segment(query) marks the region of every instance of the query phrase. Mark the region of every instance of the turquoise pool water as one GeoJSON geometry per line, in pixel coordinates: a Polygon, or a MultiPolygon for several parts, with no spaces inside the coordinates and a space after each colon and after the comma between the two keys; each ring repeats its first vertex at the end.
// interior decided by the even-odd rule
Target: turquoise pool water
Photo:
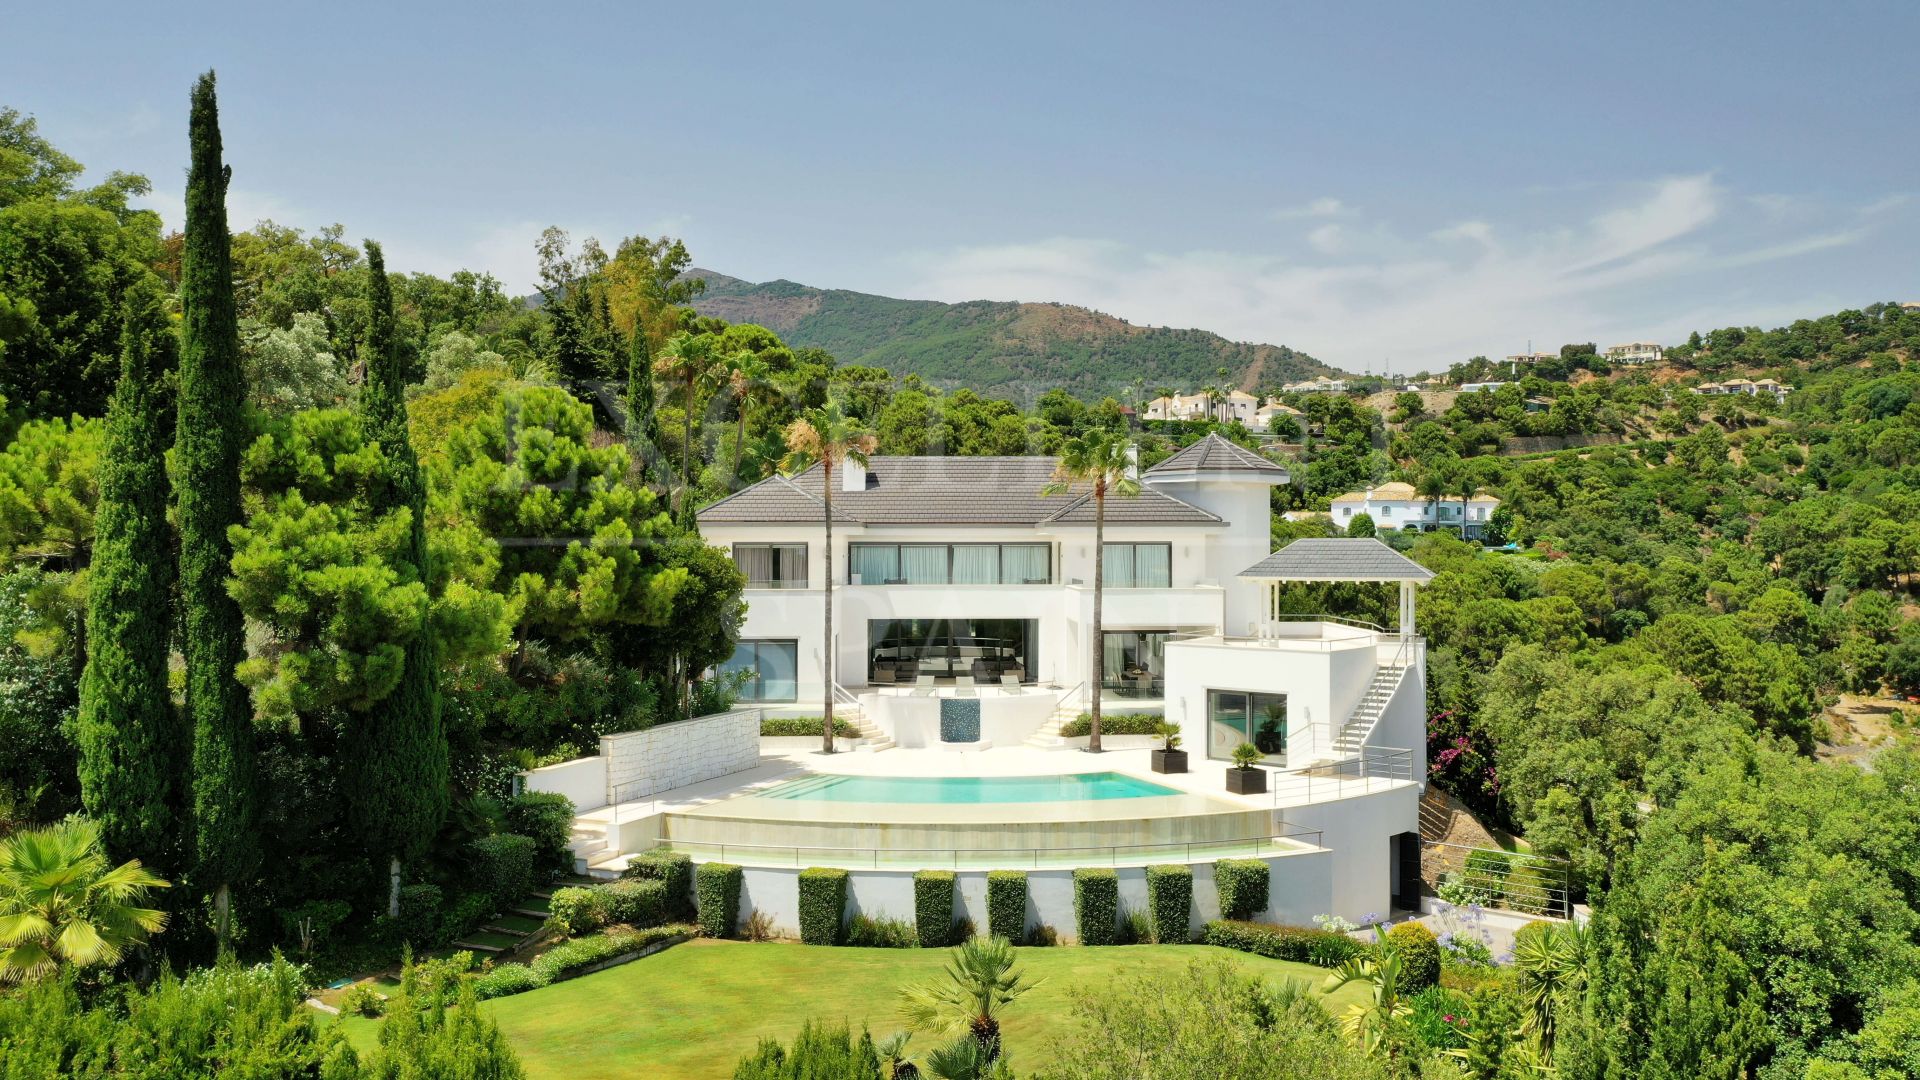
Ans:
{"type": "Polygon", "coordinates": [[[808,777],[786,782],[760,793],[763,798],[827,802],[957,804],[1014,803],[1117,799],[1180,794],[1176,789],[1115,772],[1098,772],[1066,775],[1004,777],[896,777],[836,775],[808,777]]]}

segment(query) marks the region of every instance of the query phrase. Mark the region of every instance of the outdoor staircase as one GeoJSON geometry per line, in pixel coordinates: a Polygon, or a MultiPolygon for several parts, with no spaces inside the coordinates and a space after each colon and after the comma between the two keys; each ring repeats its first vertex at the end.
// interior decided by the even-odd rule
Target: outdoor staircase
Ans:
{"type": "Polygon", "coordinates": [[[541,936],[549,915],[549,903],[553,888],[587,883],[586,879],[575,877],[561,880],[551,887],[537,888],[472,932],[451,943],[454,949],[470,951],[487,958],[500,959],[515,953],[541,936]]]}
{"type": "Polygon", "coordinates": [[[852,724],[858,729],[860,742],[853,748],[859,752],[871,752],[893,748],[896,744],[892,739],[865,717],[864,713],[858,706],[848,707],[837,704],[835,708],[836,719],[843,719],[852,724]]]}
{"type": "Polygon", "coordinates": [[[583,825],[577,817],[573,824],[568,846],[576,872],[583,872],[594,864],[595,858],[603,858],[609,854],[609,845],[606,833],[606,827],[602,822],[583,825]]]}
{"type": "Polygon", "coordinates": [[[1345,759],[1359,756],[1386,708],[1403,682],[1408,667],[1404,665],[1383,665],[1377,669],[1365,692],[1334,739],[1332,750],[1334,759],[1345,759]]]}
{"type": "Polygon", "coordinates": [[[1026,746],[1048,750],[1062,750],[1070,748],[1069,740],[1061,734],[1062,729],[1077,718],[1083,710],[1077,703],[1070,703],[1063,700],[1048,720],[1023,742],[1026,746]]]}

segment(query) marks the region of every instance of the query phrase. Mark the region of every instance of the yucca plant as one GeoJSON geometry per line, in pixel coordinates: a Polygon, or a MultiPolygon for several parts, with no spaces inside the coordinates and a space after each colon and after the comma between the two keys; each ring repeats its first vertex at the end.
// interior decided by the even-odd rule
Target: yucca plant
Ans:
{"type": "Polygon", "coordinates": [[[103,851],[98,824],[86,819],[72,819],[55,826],[19,831],[0,842],[0,982],[32,981],[51,975],[62,966],[85,967],[116,964],[127,949],[166,927],[166,913],[142,906],[151,890],[169,885],[133,859],[114,868],[103,851]]]}

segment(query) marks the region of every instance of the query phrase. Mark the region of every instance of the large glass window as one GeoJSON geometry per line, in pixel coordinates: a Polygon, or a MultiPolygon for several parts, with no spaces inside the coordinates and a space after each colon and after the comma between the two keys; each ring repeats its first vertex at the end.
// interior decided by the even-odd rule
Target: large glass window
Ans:
{"type": "Polygon", "coordinates": [[[1171,546],[1165,543],[1107,543],[1103,550],[1103,584],[1115,588],[1170,588],[1171,546]]]}
{"type": "Polygon", "coordinates": [[[746,671],[749,675],[740,688],[739,700],[754,702],[794,702],[797,697],[797,666],[798,650],[796,641],[754,641],[744,640],[737,643],[733,656],[716,670],[723,677],[746,671]]]}
{"type": "Polygon", "coordinates": [[[747,587],[758,589],[803,589],[807,586],[806,544],[734,544],[734,557],[736,564],[748,578],[747,587]]]}
{"type": "Polygon", "coordinates": [[[1208,694],[1208,725],[1207,756],[1215,760],[1230,760],[1234,749],[1243,743],[1253,743],[1267,761],[1283,765],[1287,738],[1287,708],[1285,695],[1211,689],[1208,694]]]}
{"type": "Polygon", "coordinates": [[[1102,634],[1103,656],[1102,686],[1105,691],[1121,697],[1156,699],[1164,697],[1165,645],[1170,631],[1109,631],[1102,634]]]}
{"type": "Polygon", "coordinates": [[[1038,619],[897,619],[869,621],[869,682],[876,684],[917,684],[929,678],[937,684],[950,685],[963,676],[980,684],[1001,684],[1007,675],[1025,684],[1037,681],[1038,619]]]}
{"type": "Polygon", "coordinates": [[[1045,543],[1021,544],[901,544],[851,543],[849,551],[850,572],[863,585],[902,584],[1044,584],[1051,582],[1050,547],[1045,543]]]}

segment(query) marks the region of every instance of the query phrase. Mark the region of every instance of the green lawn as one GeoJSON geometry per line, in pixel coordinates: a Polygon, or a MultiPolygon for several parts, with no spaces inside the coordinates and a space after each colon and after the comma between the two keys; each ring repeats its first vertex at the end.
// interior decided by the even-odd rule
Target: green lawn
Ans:
{"type": "MultiPolygon", "coordinates": [[[[599,973],[486,1003],[534,1080],[593,1080],[645,1076],[659,1080],[724,1079],[764,1035],[788,1040],[807,1018],[847,1019],[856,1030],[864,1023],[878,1036],[901,1027],[895,1016],[898,987],[927,980],[940,971],[948,950],[890,950],[695,939],[653,956],[599,973]]],[[[1045,982],[1011,1007],[1003,1026],[1014,1059],[1043,1060],[1040,1050],[1064,1027],[1072,991],[1134,972],[1178,972],[1191,960],[1227,956],[1249,974],[1272,980],[1292,976],[1318,987],[1327,970],[1203,946],[1020,948],[1020,968],[1045,982]]],[[[371,1046],[378,1021],[350,1018],[344,1022],[356,1047],[371,1046]]],[[[1329,1003],[1336,1010],[1364,995],[1362,986],[1343,987],[1329,1003]]],[[[934,1040],[922,1033],[913,1045],[922,1050],[934,1040]]]]}

